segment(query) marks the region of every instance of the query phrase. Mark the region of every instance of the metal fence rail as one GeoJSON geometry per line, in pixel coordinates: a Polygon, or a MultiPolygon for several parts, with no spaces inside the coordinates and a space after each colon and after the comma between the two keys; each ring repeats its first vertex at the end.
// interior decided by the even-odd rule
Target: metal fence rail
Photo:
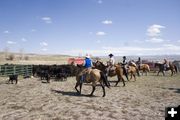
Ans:
{"type": "Polygon", "coordinates": [[[9,65],[0,65],[0,76],[4,76],[15,75],[30,76],[32,75],[32,71],[33,67],[32,65],[19,65],[11,64],[9,65]]]}

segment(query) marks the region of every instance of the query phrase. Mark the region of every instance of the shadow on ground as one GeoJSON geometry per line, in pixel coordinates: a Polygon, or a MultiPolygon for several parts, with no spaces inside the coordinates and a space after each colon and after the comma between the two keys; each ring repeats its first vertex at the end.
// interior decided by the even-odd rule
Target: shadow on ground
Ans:
{"type": "Polygon", "coordinates": [[[64,95],[69,96],[74,96],[87,97],[97,97],[93,95],[93,96],[82,94],[80,94],[76,92],[68,91],[64,91],[51,89],[51,93],[52,92],[64,95]]]}

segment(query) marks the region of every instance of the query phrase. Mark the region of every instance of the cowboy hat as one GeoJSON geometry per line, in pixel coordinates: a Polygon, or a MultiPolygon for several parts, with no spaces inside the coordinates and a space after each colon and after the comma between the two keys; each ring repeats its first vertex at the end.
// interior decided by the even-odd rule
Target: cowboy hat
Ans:
{"type": "Polygon", "coordinates": [[[124,59],[126,59],[126,56],[123,56],[124,59]]]}
{"type": "Polygon", "coordinates": [[[90,58],[90,55],[88,54],[87,53],[85,57],[87,58],[90,58]]]}
{"type": "Polygon", "coordinates": [[[115,56],[113,54],[109,54],[109,56],[115,56]]]}

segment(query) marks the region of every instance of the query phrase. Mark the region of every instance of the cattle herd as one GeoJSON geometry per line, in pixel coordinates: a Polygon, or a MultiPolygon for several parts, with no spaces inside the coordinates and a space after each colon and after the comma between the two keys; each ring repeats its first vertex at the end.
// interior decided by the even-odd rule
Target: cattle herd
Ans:
{"type": "Polygon", "coordinates": [[[68,64],[66,65],[33,65],[33,71],[32,69],[33,76],[38,77],[40,77],[42,81],[43,80],[47,80],[48,84],[50,82],[50,78],[54,78],[55,80],[59,80],[64,81],[62,80],[67,80],[67,77],[72,77],[76,75],[78,71],[78,70],[77,66],[72,65],[68,65],[68,64]]]}

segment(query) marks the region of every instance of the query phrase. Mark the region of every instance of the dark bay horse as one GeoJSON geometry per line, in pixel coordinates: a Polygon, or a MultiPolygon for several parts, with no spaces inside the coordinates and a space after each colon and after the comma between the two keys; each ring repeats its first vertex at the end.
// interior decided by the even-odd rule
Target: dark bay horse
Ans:
{"type": "MultiPolygon", "coordinates": [[[[125,81],[123,77],[123,70],[121,65],[119,64],[118,64],[114,66],[115,68],[115,70],[109,72],[108,76],[110,77],[117,76],[118,80],[115,85],[116,87],[121,80],[122,80],[123,84],[124,87],[125,85],[125,81]]],[[[104,65],[102,62],[98,61],[94,63],[95,68],[101,70],[105,75],[107,72],[107,70],[108,66],[104,65]]]]}
{"type": "Polygon", "coordinates": [[[86,73],[85,77],[86,76],[83,81],[82,83],[82,75],[80,71],[76,76],[76,82],[77,80],[75,87],[76,91],[80,94],[81,94],[81,91],[83,82],[88,83],[92,83],[92,91],[90,95],[91,96],[93,96],[93,94],[95,90],[97,83],[99,82],[103,90],[103,96],[104,98],[106,94],[105,91],[105,86],[109,88],[110,87],[108,82],[107,79],[107,78],[103,72],[97,69],[91,69],[86,73]],[[78,91],[77,87],[80,86],[80,88],[78,91]]]}
{"type": "Polygon", "coordinates": [[[165,71],[169,71],[170,69],[171,73],[171,77],[172,76],[176,73],[177,73],[178,69],[177,71],[177,66],[176,66],[171,63],[169,63],[169,67],[166,68],[164,64],[162,63],[155,63],[154,66],[159,68],[159,70],[157,74],[158,76],[160,72],[162,72],[164,77],[165,75],[165,71]]]}

